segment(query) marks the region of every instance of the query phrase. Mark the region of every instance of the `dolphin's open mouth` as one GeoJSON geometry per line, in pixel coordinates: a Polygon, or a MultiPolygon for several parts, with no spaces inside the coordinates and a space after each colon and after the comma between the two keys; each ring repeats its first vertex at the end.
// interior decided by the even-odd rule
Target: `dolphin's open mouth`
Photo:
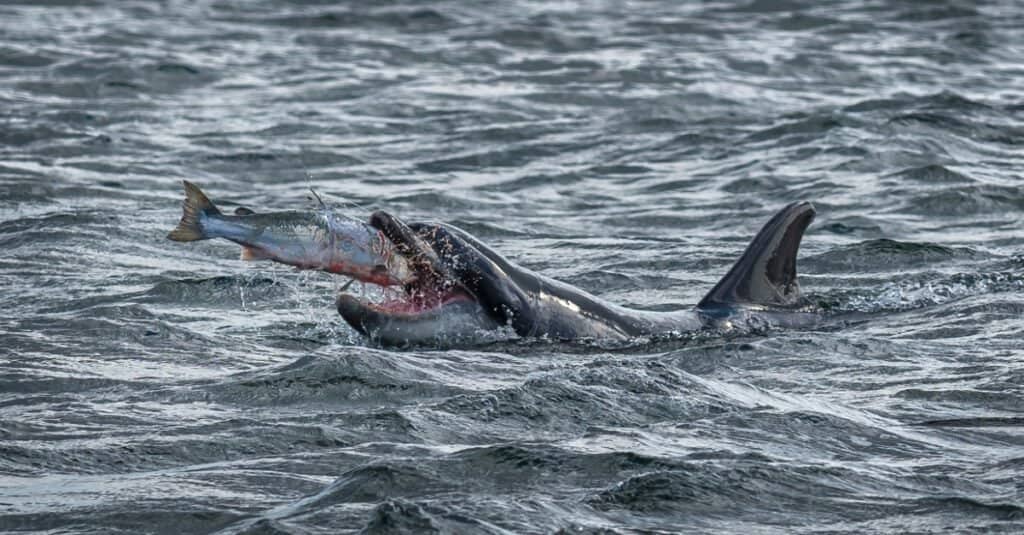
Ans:
{"type": "MultiPolygon", "coordinates": [[[[416,275],[412,280],[401,286],[382,287],[383,300],[373,300],[346,293],[347,285],[337,297],[337,307],[342,316],[353,325],[361,324],[371,317],[378,321],[386,317],[413,319],[418,316],[437,314],[444,306],[459,303],[473,303],[477,300],[456,280],[450,276],[431,247],[418,237],[414,231],[397,219],[383,212],[377,212],[371,216],[369,223],[395,245],[398,253],[403,255],[416,275]]],[[[374,284],[374,280],[360,279],[364,282],[374,284]]]]}
{"type": "Polygon", "coordinates": [[[467,292],[458,286],[444,283],[439,284],[434,281],[421,282],[421,278],[399,289],[382,287],[383,299],[377,301],[343,292],[339,294],[338,301],[339,308],[345,300],[346,306],[364,308],[381,314],[412,316],[435,311],[446,305],[459,302],[473,302],[474,298],[467,292]]]}

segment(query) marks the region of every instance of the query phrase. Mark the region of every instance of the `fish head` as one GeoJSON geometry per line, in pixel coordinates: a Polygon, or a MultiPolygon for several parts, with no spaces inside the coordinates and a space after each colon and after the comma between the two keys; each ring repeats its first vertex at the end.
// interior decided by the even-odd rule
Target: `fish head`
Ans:
{"type": "Polygon", "coordinates": [[[359,247],[353,247],[345,252],[346,246],[342,246],[344,254],[337,256],[328,271],[352,276],[355,279],[385,287],[407,285],[412,283],[417,277],[406,257],[401,254],[390,240],[381,231],[375,231],[375,235],[369,239],[369,246],[359,247]]]}
{"type": "Polygon", "coordinates": [[[321,225],[326,231],[326,237],[316,241],[325,244],[325,251],[328,258],[323,269],[331,273],[346,275],[361,281],[385,287],[400,286],[411,283],[417,277],[407,259],[384,233],[361,221],[336,215],[326,211],[321,214],[322,219],[321,225]]]}

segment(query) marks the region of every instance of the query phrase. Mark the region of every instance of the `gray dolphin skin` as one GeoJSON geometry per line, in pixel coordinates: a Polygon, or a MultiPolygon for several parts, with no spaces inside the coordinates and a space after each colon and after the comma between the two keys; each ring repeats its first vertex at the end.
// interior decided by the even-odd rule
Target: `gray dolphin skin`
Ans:
{"type": "Polygon", "coordinates": [[[797,327],[815,324],[820,316],[799,306],[800,291],[796,271],[796,257],[802,237],[816,212],[808,201],[787,205],[764,225],[735,264],[693,309],[664,312],[635,310],[615,305],[579,289],[516,265],[466,232],[451,225],[414,223],[409,226],[386,212],[375,212],[369,222],[391,240],[417,273],[416,280],[406,285],[402,295],[377,304],[343,292],[336,301],[339,313],[354,329],[385,345],[450,344],[454,342],[479,339],[492,332],[511,332],[518,336],[566,340],[623,340],[652,335],[668,335],[706,329],[732,330],[771,327],[797,327]]]}

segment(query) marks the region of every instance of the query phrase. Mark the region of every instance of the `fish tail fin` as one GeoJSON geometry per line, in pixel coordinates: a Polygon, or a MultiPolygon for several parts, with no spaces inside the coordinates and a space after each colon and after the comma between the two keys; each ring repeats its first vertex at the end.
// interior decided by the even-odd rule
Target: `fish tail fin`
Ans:
{"type": "Polygon", "coordinates": [[[202,216],[220,215],[221,213],[205,194],[194,184],[188,181],[183,181],[186,197],[183,203],[183,214],[178,226],[167,235],[169,240],[184,242],[201,240],[210,237],[205,235],[201,222],[202,216]]]}
{"type": "Polygon", "coordinates": [[[791,305],[799,299],[800,294],[796,268],[796,257],[804,232],[815,216],[815,210],[809,202],[801,202],[788,205],[779,212],[763,227],[731,269],[702,300],[697,307],[703,309],[740,304],[779,306],[791,305]]]}

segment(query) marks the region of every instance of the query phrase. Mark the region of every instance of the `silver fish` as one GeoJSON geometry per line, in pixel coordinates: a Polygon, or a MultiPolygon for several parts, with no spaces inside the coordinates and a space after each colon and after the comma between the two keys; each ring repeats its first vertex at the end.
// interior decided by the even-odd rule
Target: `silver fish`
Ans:
{"type": "Polygon", "coordinates": [[[241,259],[246,260],[270,260],[304,269],[315,269],[348,276],[383,286],[406,284],[415,279],[413,272],[405,259],[396,249],[395,245],[378,230],[363,222],[335,214],[325,208],[310,212],[291,211],[262,213],[240,208],[235,215],[224,215],[194,183],[183,181],[186,197],[183,203],[183,215],[177,227],[168,234],[168,239],[183,242],[217,238],[223,238],[242,245],[241,259]]]}

